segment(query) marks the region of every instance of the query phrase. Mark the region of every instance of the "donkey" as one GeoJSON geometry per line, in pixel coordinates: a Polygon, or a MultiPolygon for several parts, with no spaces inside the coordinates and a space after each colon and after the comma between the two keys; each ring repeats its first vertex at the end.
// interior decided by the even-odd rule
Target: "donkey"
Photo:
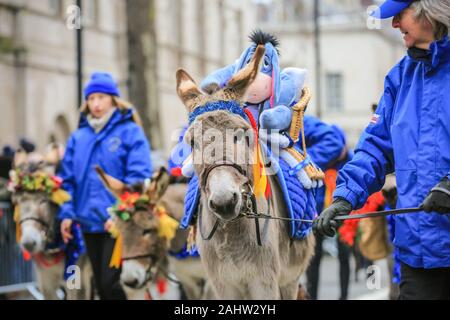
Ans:
{"type": "MultiPolygon", "coordinates": [[[[82,272],[76,274],[82,277],[74,281],[81,285],[77,288],[71,288],[67,286],[68,282],[62,281],[65,267],[64,252],[59,249],[46,249],[47,245],[53,241],[55,236],[54,231],[60,227],[55,225],[58,206],[52,202],[49,195],[44,191],[13,190],[12,199],[17,211],[16,222],[18,226],[18,230],[21,234],[20,241],[21,248],[27,251],[33,258],[37,279],[38,287],[45,300],[58,300],[57,290],[64,287],[66,294],[66,298],[70,300],[81,299],[88,299],[90,295],[90,277],[92,271],[85,255],[80,256],[77,264],[82,272]]],[[[26,173],[32,174],[42,172],[50,176],[55,176],[55,171],[60,159],[56,144],[45,157],[35,153],[27,155],[23,150],[18,150],[15,155],[14,162],[14,168],[26,173]]]]}
{"type": "Polygon", "coordinates": [[[172,183],[167,171],[163,168],[154,174],[149,184],[143,183],[129,186],[103,172],[101,168],[97,167],[96,171],[108,190],[117,198],[127,192],[131,193],[136,192],[142,195],[147,195],[148,203],[136,207],[130,218],[124,221],[113,214],[114,223],[123,238],[121,282],[125,285],[125,289],[129,298],[136,298],[142,296],[143,292],[148,291],[151,282],[159,278],[168,276],[167,271],[170,265],[183,288],[188,299],[198,299],[202,297],[204,278],[204,271],[200,259],[191,257],[180,260],[168,255],[168,251],[178,252],[185,246],[188,235],[185,230],[177,228],[174,237],[170,242],[164,237],[158,235],[161,221],[157,211],[163,208],[166,213],[177,221],[181,219],[184,209],[184,197],[186,190],[186,183],[172,183]]]}
{"type": "MultiPolygon", "coordinates": [[[[265,50],[264,45],[258,45],[252,60],[229,81],[226,87],[209,95],[203,94],[189,74],[180,68],[176,74],[178,95],[186,107],[192,121],[185,136],[185,141],[192,146],[195,172],[199,179],[201,192],[198,212],[196,239],[202,261],[206,269],[207,277],[218,299],[297,299],[298,280],[306,268],[312,255],[315,242],[312,233],[303,240],[293,241],[289,236],[287,223],[279,220],[266,220],[262,246],[255,241],[257,231],[256,222],[240,217],[248,207],[247,195],[253,193],[250,187],[255,179],[252,172],[250,160],[254,158],[256,150],[252,127],[239,112],[206,109],[205,113],[196,112],[197,108],[207,107],[212,103],[231,108],[232,103],[242,109],[242,104],[246,99],[246,92],[252,90],[251,86],[258,74],[265,50]],[[237,164],[234,159],[235,155],[242,156],[242,147],[248,151],[243,165],[237,164]],[[209,132],[219,132],[219,137],[209,137],[209,132]],[[248,133],[245,140],[242,132],[248,133]],[[210,154],[201,151],[211,150],[210,154]]],[[[267,176],[272,194],[271,202],[261,196],[256,201],[260,212],[271,213],[275,217],[287,217],[287,210],[279,184],[275,176],[267,176]]]]}

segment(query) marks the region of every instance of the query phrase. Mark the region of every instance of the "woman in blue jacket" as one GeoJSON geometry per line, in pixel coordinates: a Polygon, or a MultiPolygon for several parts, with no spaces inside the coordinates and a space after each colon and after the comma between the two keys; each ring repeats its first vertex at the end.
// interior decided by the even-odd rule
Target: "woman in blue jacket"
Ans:
{"type": "Polygon", "coordinates": [[[407,54],[386,76],[384,93],[368,127],[364,131],[356,148],[354,158],[340,170],[333,204],[322,213],[313,225],[314,231],[330,236],[334,235],[337,224],[335,217],[361,207],[369,195],[381,189],[386,175],[395,171],[397,180],[398,196],[397,208],[422,207],[424,212],[394,216],[395,222],[395,244],[401,265],[400,299],[450,299],[450,216],[445,214],[450,213],[450,47],[448,35],[450,24],[450,0],[395,0],[387,0],[372,16],[383,19],[394,16],[392,26],[402,32],[407,49],[407,54]]]}
{"type": "Polygon", "coordinates": [[[119,282],[121,269],[110,269],[109,264],[115,241],[105,229],[110,222],[107,210],[115,201],[114,197],[105,188],[94,170],[97,164],[108,174],[128,184],[132,184],[150,177],[151,173],[150,146],[140,125],[139,117],[130,104],[120,99],[120,94],[117,86],[111,75],[104,73],[94,73],[84,90],[85,103],[81,108],[79,127],[69,138],[61,168],[60,176],[64,179],[63,188],[69,192],[72,199],[61,207],[59,216],[62,221],[61,226],[61,232],[65,243],[72,237],[70,233],[70,227],[73,221],[80,223],[86,244],[88,255],[92,265],[96,287],[101,299],[127,299],[119,282]]]}

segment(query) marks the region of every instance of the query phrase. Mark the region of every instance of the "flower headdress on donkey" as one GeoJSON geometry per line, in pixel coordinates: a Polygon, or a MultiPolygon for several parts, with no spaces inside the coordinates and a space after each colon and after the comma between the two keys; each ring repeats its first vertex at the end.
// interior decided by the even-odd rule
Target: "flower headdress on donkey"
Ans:
{"type": "Polygon", "coordinates": [[[170,216],[164,207],[157,203],[166,190],[169,184],[169,176],[165,168],[161,168],[149,179],[143,182],[132,185],[127,185],[123,182],[105,173],[102,168],[96,166],[95,170],[104,185],[116,199],[116,203],[107,210],[114,222],[109,231],[116,240],[110,262],[110,267],[120,268],[122,256],[122,236],[116,224],[118,221],[127,222],[133,219],[133,215],[137,214],[139,211],[148,213],[158,221],[158,237],[163,238],[169,243],[174,237],[179,224],[175,219],[170,216]]]}

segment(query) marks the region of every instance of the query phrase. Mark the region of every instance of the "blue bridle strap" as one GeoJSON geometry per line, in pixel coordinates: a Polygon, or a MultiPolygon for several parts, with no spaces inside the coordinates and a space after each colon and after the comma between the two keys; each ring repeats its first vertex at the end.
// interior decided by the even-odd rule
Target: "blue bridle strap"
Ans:
{"type": "Polygon", "coordinates": [[[210,112],[221,110],[229,112],[240,116],[245,119],[247,118],[243,108],[237,101],[233,101],[215,101],[209,102],[202,106],[198,107],[192,112],[189,115],[189,124],[190,126],[194,120],[199,116],[205,113],[210,112]]]}
{"type": "Polygon", "coordinates": [[[307,165],[311,163],[311,160],[309,156],[307,155],[305,159],[299,163],[293,168],[289,170],[289,175],[293,176],[294,175],[295,175],[301,170],[307,166],[307,165]]]}

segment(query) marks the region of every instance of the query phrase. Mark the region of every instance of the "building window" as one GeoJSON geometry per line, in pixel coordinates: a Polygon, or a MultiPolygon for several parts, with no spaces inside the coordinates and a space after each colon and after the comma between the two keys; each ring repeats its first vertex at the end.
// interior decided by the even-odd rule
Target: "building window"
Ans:
{"type": "Polygon", "coordinates": [[[98,12],[98,1],[96,0],[84,0],[82,3],[82,9],[83,25],[86,26],[92,26],[96,25],[97,18],[98,12]]]}
{"type": "Polygon", "coordinates": [[[62,7],[63,5],[62,0],[49,0],[49,6],[51,14],[56,16],[60,16],[62,13],[62,7]]]}
{"type": "Polygon", "coordinates": [[[304,15],[304,5],[303,1],[297,0],[283,0],[283,21],[297,21],[303,17],[304,15]]]}
{"type": "Polygon", "coordinates": [[[327,109],[334,111],[340,111],[344,109],[343,96],[343,78],[342,74],[338,73],[326,73],[326,105],[327,109]]]}
{"type": "Polygon", "coordinates": [[[263,23],[267,23],[274,22],[275,18],[275,14],[276,8],[275,3],[270,0],[254,0],[253,3],[255,4],[256,10],[256,17],[258,22],[263,23]]]}
{"type": "Polygon", "coordinates": [[[257,18],[258,22],[268,22],[270,19],[269,15],[270,11],[270,8],[266,5],[262,4],[258,4],[256,8],[257,12],[257,18]]]}

